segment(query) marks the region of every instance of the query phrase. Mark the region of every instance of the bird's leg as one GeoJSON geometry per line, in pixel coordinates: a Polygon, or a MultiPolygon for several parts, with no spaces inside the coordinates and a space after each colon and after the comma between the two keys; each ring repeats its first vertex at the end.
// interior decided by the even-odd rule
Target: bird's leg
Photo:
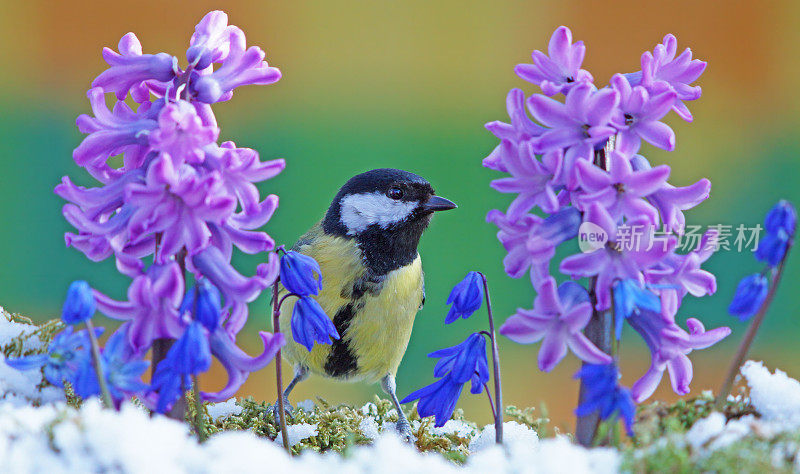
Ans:
{"type": "Polygon", "coordinates": [[[414,438],[410,424],[402,409],[396,394],[396,382],[394,376],[390,374],[388,374],[381,379],[381,385],[384,391],[389,395],[394,406],[398,414],[398,421],[396,427],[399,434],[408,442],[412,442],[414,438]]]}
{"type": "MultiPolygon", "coordinates": [[[[284,409],[286,413],[291,415],[293,408],[288,399],[289,395],[297,383],[301,382],[307,379],[310,375],[308,367],[303,365],[299,365],[295,367],[294,377],[283,392],[284,404],[284,409]]],[[[277,400],[273,407],[274,418],[277,420],[279,415],[279,410],[277,400]]]]}

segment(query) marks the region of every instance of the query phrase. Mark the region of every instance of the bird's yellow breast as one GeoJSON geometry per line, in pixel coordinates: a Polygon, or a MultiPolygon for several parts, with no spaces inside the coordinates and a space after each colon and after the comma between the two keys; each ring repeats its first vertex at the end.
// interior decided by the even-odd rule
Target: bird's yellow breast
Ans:
{"type": "Polygon", "coordinates": [[[372,275],[364,264],[361,252],[354,240],[325,234],[316,226],[300,239],[294,250],[313,257],[319,264],[322,272],[322,290],[316,299],[337,327],[342,339],[331,345],[316,344],[311,352],[292,339],[290,324],[294,298],[287,298],[281,310],[281,327],[288,341],[283,352],[291,363],[305,365],[317,374],[342,379],[375,381],[388,374],[395,374],[408,345],[415,316],[423,300],[423,273],[419,255],[409,264],[380,276],[372,275]]]}

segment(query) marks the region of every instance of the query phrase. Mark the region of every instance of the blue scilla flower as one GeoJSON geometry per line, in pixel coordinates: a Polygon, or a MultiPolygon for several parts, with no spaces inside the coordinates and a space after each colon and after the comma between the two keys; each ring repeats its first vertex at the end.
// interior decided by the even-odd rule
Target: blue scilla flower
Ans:
{"type": "Polygon", "coordinates": [[[295,251],[288,251],[280,258],[280,280],[284,287],[292,293],[302,296],[307,296],[318,295],[321,289],[321,270],[318,263],[311,257],[295,251]]]}
{"type": "Polygon", "coordinates": [[[303,296],[294,304],[291,321],[291,327],[293,339],[298,343],[304,346],[311,351],[315,342],[322,344],[331,344],[333,339],[339,339],[340,336],[335,326],[317,301],[309,297],[303,296]]]}
{"type": "Polygon", "coordinates": [[[616,333],[616,338],[620,339],[624,320],[634,314],[638,314],[640,310],[647,310],[656,313],[660,313],[661,309],[661,303],[660,299],[657,295],[645,288],[637,281],[631,279],[619,280],[615,285],[613,294],[614,302],[616,333]]]}
{"type": "Polygon", "coordinates": [[[203,278],[187,291],[179,310],[181,314],[188,312],[192,313],[194,319],[198,321],[211,332],[215,331],[219,325],[221,312],[221,296],[219,290],[210,282],[207,279],[203,278]]]}
{"type": "Polygon", "coordinates": [[[172,345],[164,359],[158,364],[150,388],[158,393],[157,411],[163,413],[167,411],[169,407],[183,392],[191,387],[191,377],[209,370],[212,360],[208,338],[200,322],[194,321],[187,328],[182,336],[172,345]]]}
{"type": "Polygon", "coordinates": [[[579,372],[575,374],[575,378],[581,379],[586,390],[586,396],[583,403],[574,410],[579,418],[598,411],[601,420],[606,420],[619,415],[622,419],[629,437],[633,435],[632,427],[635,415],[635,405],[629,389],[618,385],[619,374],[617,368],[614,364],[596,365],[588,364],[583,366],[579,372]]]}
{"type": "Polygon", "coordinates": [[[759,309],[762,305],[766,297],[768,290],[768,284],[766,276],[762,274],[753,274],[743,278],[737,286],[736,291],[728,309],[730,314],[738,316],[741,321],[745,321],[752,317],[759,309]]]}
{"type": "MultiPolygon", "coordinates": [[[[118,402],[130,395],[139,395],[147,389],[148,385],[142,382],[141,377],[149,366],[149,362],[139,359],[128,342],[128,330],[131,325],[127,324],[112,334],[102,351],[100,359],[104,376],[111,396],[114,401],[118,402]]],[[[76,394],[85,399],[94,396],[100,395],[101,391],[97,377],[93,359],[88,351],[84,351],[79,358],[79,365],[74,377],[71,381],[76,394]]]]}
{"type": "Polygon", "coordinates": [[[94,314],[96,310],[96,302],[91,288],[86,281],[75,281],[70,284],[63,307],[62,318],[67,324],[73,325],[82,323],[90,319],[94,314]]]}
{"type": "Polygon", "coordinates": [[[768,264],[769,266],[774,267],[778,265],[783,260],[789,246],[790,236],[783,228],[778,228],[775,232],[771,232],[764,236],[758,244],[758,246],[754,253],[754,257],[758,260],[768,264]]]}
{"type": "MultiPolygon", "coordinates": [[[[48,347],[48,352],[44,354],[37,354],[15,358],[6,359],[5,363],[9,366],[21,371],[37,369],[43,367],[45,379],[51,384],[58,387],[63,387],[64,380],[72,380],[77,370],[83,354],[88,354],[89,340],[88,335],[85,330],[76,332],[73,326],[69,326],[54,336],[48,347]]],[[[102,333],[102,328],[97,328],[95,331],[98,336],[102,333]]]]}
{"type": "Polygon", "coordinates": [[[435,426],[439,427],[444,425],[451,417],[456,404],[465,383],[471,382],[471,393],[476,394],[481,392],[489,379],[489,373],[486,352],[486,343],[482,333],[473,333],[463,342],[455,346],[430,353],[429,357],[441,359],[434,368],[434,375],[441,378],[433,383],[413,392],[403,399],[400,403],[405,403],[415,400],[419,400],[417,411],[421,417],[435,416],[435,426]]]}
{"type": "Polygon", "coordinates": [[[466,275],[466,277],[453,288],[447,300],[446,304],[451,305],[450,309],[445,319],[445,324],[450,324],[460,317],[467,318],[480,308],[483,302],[483,280],[481,276],[478,272],[472,271],[466,275]]]}
{"type": "Polygon", "coordinates": [[[796,226],[797,218],[796,210],[792,204],[785,200],[780,200],[767,214],[765,220],[765,227],[768,233],[776,233],[780,230],[784,230],[788,234],[794,234],[796,226]]]}

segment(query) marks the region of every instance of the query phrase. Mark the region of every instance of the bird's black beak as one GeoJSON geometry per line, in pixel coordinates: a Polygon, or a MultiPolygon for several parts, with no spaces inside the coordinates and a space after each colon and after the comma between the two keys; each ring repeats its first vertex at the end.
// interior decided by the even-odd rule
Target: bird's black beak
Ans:
{"type": "Polygon", "coordinates": [[[422,206],[423,210],[430,212],[448,210],[456,208],[457,206],[456,204],[449,200],[440,196],[432,195],[428,201],[422,206]]]}

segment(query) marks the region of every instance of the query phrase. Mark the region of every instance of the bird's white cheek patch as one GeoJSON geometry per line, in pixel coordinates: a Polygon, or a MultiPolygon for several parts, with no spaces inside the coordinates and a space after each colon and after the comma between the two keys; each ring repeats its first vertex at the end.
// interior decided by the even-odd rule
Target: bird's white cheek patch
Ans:
{"type": "Polygon", "coordinates": [[[348,228],[348,234],[354,234],[365,230],[368,226],[376,224],[383,228],[406,219],[414,210],[419,203],[415,202],[394,200],[383,194],[375,192],[349,195],[342,199],[340,214],[341,222],[348,228]]]}

